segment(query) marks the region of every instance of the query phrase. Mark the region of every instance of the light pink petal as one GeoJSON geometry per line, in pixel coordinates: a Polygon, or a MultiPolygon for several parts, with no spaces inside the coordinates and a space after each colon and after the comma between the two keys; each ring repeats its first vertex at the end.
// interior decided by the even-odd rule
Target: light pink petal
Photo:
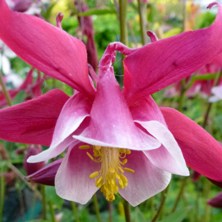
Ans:
{"type": "Polygon", "coordinates": [[[169,183],[171,179],[171,174],[160,169],[153,165],[143,153],[138,151],[133,151],[127,159],[128,159],[127,167],[131,168],[131,169],[135,170],[135,173],[124,173],[128,180],[128,186],[124,189],[119,190],[120,195],[129,202],[132,206],[136,206],[147,199],[155,195],[165,189],[169,183]]]}
{"type": "Polygon", "coordinates": [[[222,181],[222,147],[220,143],[213,138],[210,134],[197,124],[193,121],[174,109],[165,107],[160,109],[164,116],[166,122],[169,129],[172,133],[177,141],[181,149],[186,162],[192,169],[209,178],[218,181],[222,181]]]}
{"type": "Polygon", "coordinates": [[[69,35],[62,30],[52,25],[37,17],[21,13],[11,11],[7,6],[4,0],[0,0],[0,37],[17,55],[30,64],[41,71],[70,85],[79,91],[85,92],[90,94],[94,92],[88,77],[87,58],[85,46],[81,41],[69,35]]]}
{"type": "Polygon", "coordinates": [[[91,119],[88,127],[79,135],[76,135],[73,137],[81,141],[95,145],[98,145],[121,148],[126,148],[138,150],[145,150],[154,149],[160,146],[160,143],[156,139],[152,137],[136,126],[134,122],[131,114],[118,84],[115,79],[112,68],[108,71],[100,76],[98,83],[96,98],[95,98],[90,115],[91,119]]]}
{"type": "Polygon", "coordinates": [[[213,97],[212,95],[209,99],[210,102],[216,102],[220,100],[222,100],[222,86],[215,86],[217,87],[213,87],[211,91],[213,95],[213,97]]]}
{"type": "Polygon", "coordinates": [[[40,144],[48,146],[51,141],[53,132],[57,119],[62,108],[64,104],[69,97],[61,91],[56,89],[54,89],[44,95],[32,100],[7,108],[0,110],[0,138],[6,140],[14,142],[26,143],[35,144],[40,144]]]}
{"type": "Polygon", "coordinates": [[[98,164],[92,161],[87,155],[85,150],[78,149],[78,145],[70,149],[69,149],[56,175],[55,180],[55,186],[57,194],[64,199],[82,204],[86,204],[91,198],[98,189],[95,185],[95,181],[88,176],[93,172],[98,170],[98,164]]]}
{"type": "Polygon", "coordinates": [[[171,173],[187,176],[189,175],[189,171],[186,165],[183,155],[179,146],[171,132],[170,132],[166,126],[157,121],[150,121],[146,122],[136,121],[153,136],[163,145],[161,147],[157,149],[144,152],[146,156],[150,159],[151,163],[163,170],[167,171],[171,173]]]}
{"type": "Polygon", "coordinates": [[[218,14],[214,23],[208,28],[187,32],[176,36],[151,43],[137,50],[125,58],[124,63],[124,79],[125,93],[127,98],[130,103],[134,102],[135,98],[142,97],[153,93],[192,74],[192,73],[211,61],[222,52],[222,44],[217,44],[221,42],[222,30],[222,6],[218,4],[218,14]]]}
{"type": "Polygon", "coordinates": [[[29,157],[28,162],[35,162],[44,161],[52,158],[55,157],[64,151],[70,144],[71,143],[75,141],[71,135],[80,125],[87,116],[89,116],[90,108],[91,104],[90,100],[80,93],[77,93],[77,94],[73,96],[67,101],[63,107],[56,123],[55,129],[53,135],[52,142],[49,148],[46,150],[42,152],[37,155],[29,157]]]}

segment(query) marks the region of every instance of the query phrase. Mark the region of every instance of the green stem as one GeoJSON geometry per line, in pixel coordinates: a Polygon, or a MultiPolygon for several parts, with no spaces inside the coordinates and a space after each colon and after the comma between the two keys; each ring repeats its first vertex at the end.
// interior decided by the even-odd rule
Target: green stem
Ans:
{"type": "Polygon", "coordinates": [[[200,184],[197,184],[196,187],[196,198],[195,202],[194,215],[193,214],[194,221],[199,221],[199,213],[200,205],[199,207],[200,192],[199,193],[200,189],[199,190],[197,186],[200,184]]]}
{"type": "Polygon", "coordinates": [[[172,212],[175,212],[176,209],[182,196],[187,182],[187,178],[183,178],[183,181],[182,179],[181,184],[179,192],[177,196],[176,200],[172,209],[172,212]]]}
{"type": "Polygon", "coordinates": [[[187,4],[186,0],[184,1],[183,2],[183,23],[182,30],[185,31],[186,27],[187,11],[186,8],[186,4],[187,4]]]}
{"type": "MultiPolygon", "coordinates": [[[[204,189],[203,193],[205,198],[206,199],[210,198],[209,197],[209,194],[211,190],[211,183],[207,180],[205,180],[204,189]]],[[[211,208],[207,203],[205,206],[205,214],[203,220],[203,221],[208,222],[210,221],[211,213],[211,208]]]]}
{"type": "Polygon", "coordinates": [[[26,186],[30,188],[39,199],[43,198],[42,197],[38,190],[34,188],[34,187],[30,185],[25,178],[25,176],[12,164],[8,158],[8,160],[7,167],[14,172],[19,179],[26,184],[26,186]]]}
{"type": "Polygon", "coordinates": [[[140,25],[140,29],[141,41],[142,45],[145,45],[145,23],[144,25],[145,21],[144,23],[143,9],[144,5],[147,5],[145,4],[142,5],[141,2],[141,0],[137,0],[138,5],[139,21],[140,25]]]}
{"type": "Polygon", "coordinates": [[[0,221],[3,221],[3,212],[4,208],[5,192],[5,182],[4,173],[3,166],[1,166],[0,173],[1,171],[0,182],[0,221]]]}
{"type": "Polygon", "coordinates": [[[114,221],[111,219],[113,218],[112,214],[112,210],[113,206],[112,207],[112,202],[108,202],[108,206],[109,216],[109,222],[110,222],[114,221]]]}
{"type": "Polygon", "coordinates": [[[205,128],[206,128],[209,117],[210,112],[213,104],[212,103],[208,103],[206,111],[204,116],[204,120],[202,124],[202,127],[205,128]]]}
{"type": "MultiPolygon", "coordinates": [[[[150,205],[149,209],[150,213],[150,217],[152,218],[155,212],[154,205],[154,197],[150,198],[147,202],[149,202],[149,207],[150,205]]],[[[146,208],[147,210],[147,207],[146,208]]]]}
{"type": "Polygon", "coordinates": [[[80,219],[79,218],[77,205],[73,202],[71,202],[71,205],[74,218],[74,221],[79,222],[80,222],[80,219]]]}
{"type": "Polygon", "coordinates": [[[127,39],[127,27],[126,20],[127,4],[127,0],[119,0],[119,13],[120,29],[120,41],[125,44],[127,45],[128,40],[127,39]]]}
{"type": "Polygon", "coordinates": [[[43,219],[46,220],[47,218],[47,206],[46,199],[45,186],[43,185],[41,185],[41,189],[42,199],[42,209],[43,219]]]}
{"type": "Polygon", "coordinates": [[[2,89],[3,94],[4,94],[7,104],[10,106],[12,105],[12,101],[10,95],[7,90],[7,89],[3,80],[3,76],[1,71],[0,74],[0,85],[2,89]]]}
{"type": "Polygon", "coordinates": [[[158,209],[156,214],[152,220],[151,222],[156,222],[159,217],[160,217],[162,210],[163,210],[167,195],[169,187],[167,187],[161,194],[161,201],[158,209]]]}
{"type": "MultiPolygon", "coordinates": [[[[202,125],[203,128],[206,128],[209,117],[210,112],[212,108],[213,103],[208,103],[207,108],[205,113],[204,118],[202,125]]],[[[219,81],[222,76],[222,71],[219,73],[218,73],[215,79],[213,86],[217,86],[219,83],[219,81]]]]}
{"type": "Polygon", "coordinates": [[[53,205],[51,201],[48,201],[49,210],[51,218],[51,222],[56,222],[55,213],[53,207],[53,205]]]}
{"type": "Polygon", "coordinates": [[[185,95],[187,90],[187,87],[185,87],[186,84],[184,79],[183,81],[182,79],[181,83],[181,87],[179,99],[178,104],[178,110],[181,111],[182,111],[184,102],[185,95]]]}
{"type": "Polygon", "coordinates": [[[102,222],[102,220],[100,214],[99,206],[97,197],[95,194],[93,197],[93,202],[96,215],[97,219],[98,222],[102,222]]]}
{"type": "MultiPolygon", "coordinates": [[[[186,90],[187,92],[186,81],[187,80],[182,80],[181,83],[181,88],[179,100],[178,105],[178,110],[181,111],[182,111],[184,101],[186,90]]],[[[185,30],[186,18],[187,14],[186,16],[186,1],[183,1],[183,21],[182,28],[183,32],[185,30]]]]}
{"type": "Polygon", "coordinates": [[[125,222],[131,222],[130,211],[130,207],[128,202],[126,201],[124,201],[124,210],[125,218],[125,222]]]}

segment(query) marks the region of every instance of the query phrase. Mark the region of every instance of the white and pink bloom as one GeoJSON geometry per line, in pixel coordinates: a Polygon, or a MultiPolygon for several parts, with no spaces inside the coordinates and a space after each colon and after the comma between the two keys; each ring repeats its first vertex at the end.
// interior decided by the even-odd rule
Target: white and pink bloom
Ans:
{"type": "Polygon", "coordinates": [[[170,181],[172,174],[189,175],[182,152],[187,162],[193,169],[210,178],[218,181],[222,180],[221,166],[222,162],[221,145],[193,121],[173,109],[167,108],[160,109],[152,98],[151,94],[191,74],[219,54],[222,50],[222,45],[217,42],[221,41],[222,27],[222,9],[220,5],[216,20],[209,28],[185,33],[174,37],[154,42],[138,49],[130,49],[120,43],[113,43],[108,46],[100,62],[98,75],[88,71],[86,48],[81,41],[69,35],[62,30],[49,24],[38,18],[9,10],[4,0],[0,0],[0,38],[21,58],[36,68],[48,75],[58,79],[73,87],[76,91],[74,95],[69,97],[57,88],[37,98],[12,107],[0,110],[0,138],[11,141],[35,144],[50,145],[48,149],[35,156],[29,158],[28,162],[39,162],[48,160],[57,156],[66,150],[66,154],[55,176],[55,186],[57,194],[65,199],[85,204],[99,188],[103,192],[107,200],[112,201],[118,193],[132,205],[136,205],[166,188],[170,181]],[[122,88],[116,81],[112,65],[115,59],[116,50],[127,56],[124,60],[124,85],[122,88]]]}
{"type": "Polygon", "coordinates": [[[209,102],[216,102],[220,100],[222,100],[222,85],[218,86],[216,86],[212,88],[211,93],[212,91],[212,95],[209,99],[209,102]]]}
{"type": "Polygon", "coordinates": [[[42,9],[45,3],[50,2],[47,0],[6,0],[6,2],[11,9],[15,11],[22,12],[26,12],[24,13],[35,15],[40,15],[42,9]]]}

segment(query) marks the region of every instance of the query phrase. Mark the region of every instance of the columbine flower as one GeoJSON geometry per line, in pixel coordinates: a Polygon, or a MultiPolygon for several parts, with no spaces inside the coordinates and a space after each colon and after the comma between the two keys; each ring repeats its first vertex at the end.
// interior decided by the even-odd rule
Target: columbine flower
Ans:
{"type": "Polygon", "coordinates": [[[221,86],[216,86],[212,88],[212,91],[211,91],[213,95],[209,98],[209,102],[216,102],[220,100],[222,100],[222,86],[220,85],[221,86]]]}
{"type": "Polygon", "coordinates": [[[216,163],[221,163],[220,155],[213,153],[220,150],[220,145],[206,132],[194,123],[173,109],[166,108],[161,111],[150,95],[168,85],[189,75],[219,54],[222,50],[222,46],[217,44],[222,33],[221,24],[222,20],[221,6],[216,20],[213,25],[206,29],[186,33],[170,38],[154,42],[139,49],[130,49],[119,43],[110,44],[104,54],[100,62],[98,77],[93,73],[88,74],[86,50],[82,42],[72,37],[60,29],[50,25],[38,18],[10,11],[3,0],[0,0],[0,37],[18,56],[43,72],[64,82],[76,89],[76,93],[70,98],[62,92],[55,89],[35,99],[26,102],[0,111],[0,138],[13,141],[36,144],[50,145],[50,148],[35,156],[29,157],[29,162],[39,162],[55,157],[67,149],[67,152],[55,176],[55,187],[58,195],[66,199],[85,204],[99,188],[103,192],[107,200],[112,201],[118,193],[134,206],[163,190],[170,183],[171,173],[188,176],[188,171],[181,151],[174,137],[178,139],[187,161],[194,169],[215,180],[222,180],[221,176],[215,173],[215,168],[220,171],[216,163]],[[124,87],[120,87],[115,78],[112,65],[115,58],[115,51],[119,51],[125,55],[124,66],[124,87]],[[205,165],[206,158],[212,161],[209,166],[205,165]],[[194,128],[197,138],[190,134],[194,128]],[[213,160],[207,156],[211,152],[213,160]],[[197,156],[190,155],[193,151],[197,156]],[[205,146],[209,142],[211,146],[205,146]]]}

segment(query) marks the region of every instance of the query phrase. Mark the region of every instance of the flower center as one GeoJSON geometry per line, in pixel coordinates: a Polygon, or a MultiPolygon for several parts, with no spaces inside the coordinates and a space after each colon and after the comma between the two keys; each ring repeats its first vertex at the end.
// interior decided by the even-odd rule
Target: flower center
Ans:
{"type": "Polygon", "coordinates": [[[123,174],[126,172],[134,173],[135,171],[133,169],[125,167],[127,163],[127,155],[131,154],[131,151],[127,149],[121,149],[106,147],[97,146],[93,146],[93,153],[87,152],[88,157],[93,161],[98,163],[101,164],[100,170],[92,172],[89,176],[89,178],[94,179],[95,179],[95,183],[98,188],[100,188],[101,192],[103,193],[105,197],[108,201],[112,201],[115,199],[115,195],[117,194],[119,189],[124,189],[128,184],[128,180],[126,176],[123,174]]]}

